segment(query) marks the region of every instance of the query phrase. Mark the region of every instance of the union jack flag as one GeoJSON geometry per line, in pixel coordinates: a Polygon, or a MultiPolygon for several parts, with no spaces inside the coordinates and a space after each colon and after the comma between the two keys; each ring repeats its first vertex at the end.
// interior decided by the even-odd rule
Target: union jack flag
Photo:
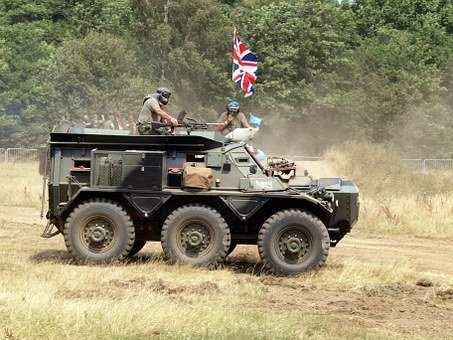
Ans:
{"type": "Polygon", "coordinates": [[[241,41],[239,35],[234,31],[233,55],[232,78],[236,83],[240,85],[246,97],[253,95],[255,91],[255,83],[257,78],[256,74],[257,68],[257,56],[251,52],[248,46],[241,41]]]}

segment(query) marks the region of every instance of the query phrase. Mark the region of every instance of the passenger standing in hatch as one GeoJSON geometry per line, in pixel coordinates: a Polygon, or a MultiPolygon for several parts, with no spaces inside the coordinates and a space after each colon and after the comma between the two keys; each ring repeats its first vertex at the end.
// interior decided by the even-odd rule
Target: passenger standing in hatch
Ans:
{"type": "Polygon", "coordinates": [[[249,128],[251,127],[247,120],[245,116],[240,110],[240,104],[236,101],[230,100],[227,105],[226,111],[221,114],[218,121],[219,125],[217,128],[221,133],[225,135],[231,132],[235,129],[240,127],[245,128],[249,128]]]}

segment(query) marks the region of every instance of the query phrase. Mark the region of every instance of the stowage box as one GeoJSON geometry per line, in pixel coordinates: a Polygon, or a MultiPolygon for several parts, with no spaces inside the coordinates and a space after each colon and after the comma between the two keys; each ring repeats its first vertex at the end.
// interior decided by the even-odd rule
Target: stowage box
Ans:
{"type": "Polygon", "coordinates": [[[165,151],[118,151],[92,150],[92,159],[91,186],[96,187],[116,187],[132,189],[161,190],[166,180],[166,176],[165,151]]]}

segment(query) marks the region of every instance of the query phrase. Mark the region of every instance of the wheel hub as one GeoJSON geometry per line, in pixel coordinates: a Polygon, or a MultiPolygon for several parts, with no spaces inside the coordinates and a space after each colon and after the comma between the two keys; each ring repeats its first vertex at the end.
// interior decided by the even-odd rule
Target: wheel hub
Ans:
{"type": "Polygon", "coordinates": [[[292,253],[298,253],[302,250],[303,244],[301,240],[296,237],[290,237],[285,243],[287,250],[292,253]]]}
{"type": "Polygon", "coordinates": [[[97,223],[95,227],[91,232],[90,238],[93,242],[97,242],[97,243],[101,242],[105,240],[108,232],[107,231],[104,226],[99,226],[97,223]]]}
{"type": "Polygon", "coordinates": [[[193,247],[195,247],[200,246],[203,242],[203,235],[201,232],[197,231],[192,231],[188,233],[187,238],[188,244],[193,247]]]}
{"type": "Polygon", "coordinates": [[[84,227],[81,232],[81,240],[85,246],[94,252],[101,253],[109,250],[113,246],[114,242],[114,228],[113,224],[109,221],[103,218],[96,218],[88,222],[84,227]]]}
{"type": "Polygon", "coordinates": [[[303,261],[305,257],[309,254],[311,246],[311,242],[307,235],[296,227],[290,227],[283,231],[278,238],[278,242],[276,246],[281,258],[292,263],[298,263],[303,261]]]}
{"type": "Polygon", "coordinates": [[[211,242],[211,234],[207,226],[201,223],[191,223],[183,226],[180,234],[178,243],[181,250],[187,255],[193,257],[197,257],[204,253],[210,246],[211,242]]]}

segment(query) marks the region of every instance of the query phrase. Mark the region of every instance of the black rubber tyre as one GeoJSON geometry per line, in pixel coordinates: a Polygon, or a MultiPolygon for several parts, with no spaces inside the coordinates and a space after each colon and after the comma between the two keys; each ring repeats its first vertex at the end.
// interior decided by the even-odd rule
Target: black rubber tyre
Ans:
{"type": "Polygon", "coordinates": [[[135,255],[146,245],[147,241],[143,240],[138,240],[136,239],[133,245],[131,250],[128,255],[128,257],[132,257],[135,255]]]}
{"type": "Polygon", "coordinates": [[[308,212],[302,210],[290,209],[278,212],[271,216],[263,225],[258,236],[258,250],[266,268],[275,274],[289,275],[316,269],[324,265],[327,259],[330,245],[330,241],[328,232],[325,226],[319,219],[308,212]]]}
{"type": "Polygon", "coordinates": [[[222,216],[214,209],[207,206],[194,204],[183,206],[175,210],[169,215],[164,223],[161,234],[161,242],[165,257],[173,263],[180,263],[208,267],[216,267],[223,262],[229,249],[231,240],[230,229],[222,216]]]}
{"type": "Polygon", "coordinates": [[[123,208],[116,203],[105,199],[95,199],[82,203],[75,208],[66,220],[63,233],[66,246],[71,255],[79,261],[101,263],[123,260],[130,253],[135,241],[135,230],[132,222],[129,216],[123,208]]]}
{"type": "Polygon", "coordinates": [[[231,254],[235,249],[237,245],[237,242],[233,240],[231,240],[230,246],[227,252],[227,256],[231,254]]]}

